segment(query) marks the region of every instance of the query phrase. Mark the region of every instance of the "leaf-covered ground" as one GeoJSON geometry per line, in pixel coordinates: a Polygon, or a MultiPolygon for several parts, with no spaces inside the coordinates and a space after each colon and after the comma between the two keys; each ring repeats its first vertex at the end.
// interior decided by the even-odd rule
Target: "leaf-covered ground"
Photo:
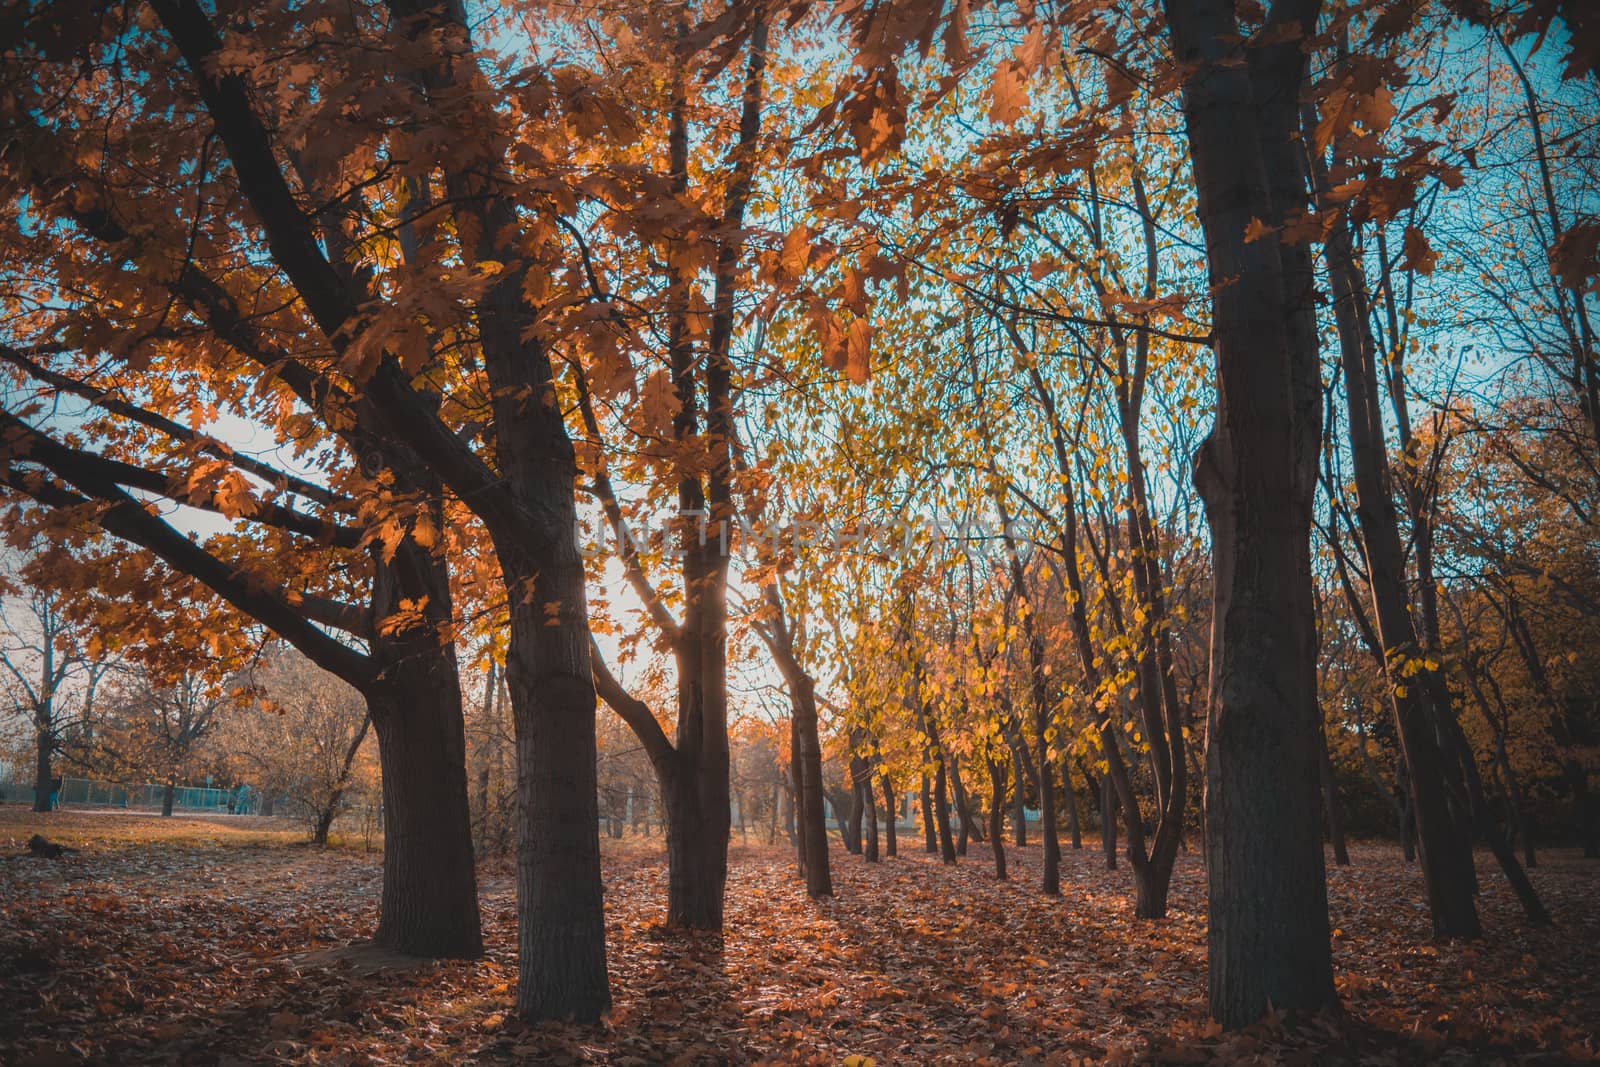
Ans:
{"type": "Polygon", "coordinates": [[[615,1010],[603,1026],[522,1026],[510,1014],[514,983],[514,894],[509,868],[490,865],[482,874],[487,959],[373,970],[375,962],[330,951],[371,933],[379,879],[378,856],[357,850],[310,850],[265,820],[156,818],[66,812],[43,816],[0,807],[0,851],[15,853],[35,830],[83,850],[60,860],[0,859],[0,1064],[472,1063],[843,1062],[854,1055],[886,1063],[1264,1062],[1569,1062],[1595,1059],[1600,1017],[1600,862],[1549,851],[1533,878],[1559,919],[1554,930],[1525,929],[1509,894],[1481,856],[1488,941],[1478,945],[1430,944],[1418,872],[1386,845],[1357,848],[1354,866],[1330,873],[1338,980],[1348,1017],[1224,1036],[1205,1023],[1203,869],[1192,855],[1181,858],[1167,922],[1135,921],[1126,869],[1107,874],[1098,851],[1066,852],[1063,897],[1048,901],[1035,890],[1039,849],[1009,849],[1014,880],[996,883],[985,844],[952,870],[912,846],[878,866],[835,852],[837,899],[815,905],[793,884],[787,848],[735,847],[725,938],[686,937],[663,930],[665,871],[657,841],[607,842],[606,881],[615,1010]]]}

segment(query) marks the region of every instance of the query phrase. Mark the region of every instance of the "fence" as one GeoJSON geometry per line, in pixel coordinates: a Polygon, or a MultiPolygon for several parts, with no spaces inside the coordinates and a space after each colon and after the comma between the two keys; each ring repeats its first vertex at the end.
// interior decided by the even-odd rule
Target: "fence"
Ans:
{"type": "MultiPolygon", "coordinates": [[[[159,784],[125,784],[64,777],[57,798],[58,806],[74,805],[147,809],[161,809],[166,786],[159,784]]],[[[229,810],[230,797],[238,798],[234,791],[214,788],[179,786],[174,789],[173,804],[174,810],[225,812],[229,810]]],[[[32,782],[8,781],[0,783],[0,802],[34,802],[34,787],[32,782]]]]}

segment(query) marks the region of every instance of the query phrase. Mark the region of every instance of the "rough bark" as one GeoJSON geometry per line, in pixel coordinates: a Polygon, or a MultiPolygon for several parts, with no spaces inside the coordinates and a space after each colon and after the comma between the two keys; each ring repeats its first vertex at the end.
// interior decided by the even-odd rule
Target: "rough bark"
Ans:
{"type": "Polygon", "coordinates": [[[1309,535],[1320,435],[1320,378],[1309,249],[1302,243],[1245,239],[1252,221],[1275,228],[1305,203],[1305,178],[1297,156],[1298,101],[1307,63],[1299,41],[1313,29],[1321,7],[1317,0],[1277,0],[1260,32],[1245,36],[1227,0],[1165,0],[1173,54],[1185,68],[1183,109],[1210,274],[1217,390],[1216,421],[1195,460],[1196,476],[1212,536],[1214,587],[1207,754],[1210,1012],[1223,1026],[1248,1026],[1269,1010],[1316,1010],[1335,1004],[1317,785],[1314,631],[1309,535]]]}

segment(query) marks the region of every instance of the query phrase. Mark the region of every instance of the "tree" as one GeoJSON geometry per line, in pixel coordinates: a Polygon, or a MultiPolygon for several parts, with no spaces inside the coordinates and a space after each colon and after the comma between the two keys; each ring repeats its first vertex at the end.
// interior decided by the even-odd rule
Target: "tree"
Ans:
{"type": "Polygon", "coordinates": [[[1164,5],[1174,57],[1184,67],[1183,106],[1213,295],[1213,346],[1216,356],[1217,418],[1194,463],[1211,530],[1214,556],[1213,636],[1206,761],[1210,1011],[1224,1025],[1244,1025],[1268,1009],[1315,1010],[1334,1003],[1325,875],[1318,828],[1316,668],[1309,539],[1321,430],[1321,393],[1308,240],[1251,239],[1259,226],[1274,234],[1306,204],[1307,184],[1298,142],[1298,99],[1307,74],[1303,41],[1314,33],[1321,6],[1317,0],[1277,0],[1259,25],[1247,30],[1227,3],[1167,1],[1164,5]]]}
{"type": "Polygon", "coordinates": [[[232,687],[224,680],[188,671],[168,680],[142,671],[124,682],[107,709],[105,725],[98,742],[99,751],[124,775],[152,778],[163,786],[161,816],[172,817],[177,785],[191,779],[204,748],[222,723],[232,698],[232,687]]]}
{"type": "Polygon", "coordinates": [[[81,626],[75,626],[61,614],[57,595],[48,590],[11,588],[9,582],[0,581],[0,620],[5,634],[0,640],[0,665],[6,676],[4,690],[13,711],[25,718],[31,728],[34,757],[34,811],[47,812],[57,791],[54,757],[57,752],[92,741],[96,729],[96,694],[114,661],[96,649],[94,637],[81,626]]]}
{"type": "Polygon", "coordinates": [[[371,721],[369,708],[360,693],[289,647],[271,649],[265,662],[240,678],[242,706],[230,713],[217,741],[239,765],[241,777],[259,791],[289,799],[292,811],[306,823],[315,844],[326,845],[333,822],[350,808],[353,796],[376,768],[363,768],[360,761],[371,721]]]}

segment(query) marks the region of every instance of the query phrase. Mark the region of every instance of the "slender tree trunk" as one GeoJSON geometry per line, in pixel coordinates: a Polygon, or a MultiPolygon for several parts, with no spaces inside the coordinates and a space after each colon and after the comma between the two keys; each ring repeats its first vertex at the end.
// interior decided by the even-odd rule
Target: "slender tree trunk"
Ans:
{"type": "Polygon", "coordinates": [[[891,778],[886,771],[881,777],[886,816],[885,831],[885,852],[888,857],[897,857],[897,827],[899,815],[896,797],[891,778]]]}
{"type": "MultiPolygon", "coordinates": [[[[803,805],[799,730],[797,718],[791,716],[791,755],[787,785],[791,802],[785,813],[786,827],[791,844],[796,848],[798,869],[802,876],[806,875],[807,853],[801,834],[797,813],[803,805]]],[[[822,824],[824,838],[826,835],[825,812],[822,824]]]]}
{"type": "Polygon", "coordinates": [[[1409,786],[1400,793],[1399,830],[1403,860],[1408,864],[1414,862],[1416,858],[1415,812],[1411,800],[1409,786]]]}
{"type": "Polygon", "coordinates": [[[944,863],[955,864],[957,856],[952,835],[947,783],[947,773],[944,760],[941,754],[936,765],[933,787],[934,811],[934,819],[938,834],[939,852],[944,863]]]}
{"type": "Polygon", "coordinates": [[[1341,802],[1326,740],[1326,728],[1324,724],[1319,753],[1319,776],[1329,837],[1333,848],[1336,865],[1344,866],[1350,863],[1345,837],[1341,802]]]}
{"type": "MultiPolygon", "coordinates": [[[[863,787],[870,773],[864,758],[857,754],[852,754],[848,759],[847,782],[849,787],[848,822],[848,838],[855,843],[849,852],[865,857],[865,822],[867,814],[867,806],[871,801],[870,795],[863,797],[863,787]]],[[[863,740],[857,730],[852,735],[852,747],[863,740]]]]}
{"type": "Polygon", "coordinates": [[[921,816],[924,834],[925,851],[930,854],[939,852],[938,839],[936,835],[930,779],[925,771],[921,777],[921,816]]]}
{"type": "Polygon", "coordinates": [[[1019,748],[1014,747],[1012,760],[1014,785],[1012,800],[1012,818],[1014,830],[1013,842],[1018,848],[1027,846],[1028,842],[1026,814],[1026,789],[1027,777],[1022,764],[1026,757],[1019,748]]]}
{"type": "Polygon", "coordinates": [[[949,772],[953,795],[958,828],[956,850],[958,856],[966,856],[969,837],[982,837],[976,830],[970,808],[968,795],[961,776],[958,763],[950,756],[949,761],[949,772]]]}
{"type": "Polygon", "coordinates": [[[490,814],[491,749],[496,725],[495,702],[500,689],[497,663],[491,659],[486,679],[479,726],[481,740],[478,746],[478,765],[476,785],[476,805],[475,840],[480,853],[486,849],[490,814]]]}
{"type": "MultiPolygon", "coordinates": [[[[1375,345],[1367,321],[1366,282],[1355,259],[1351,236],[1342,213],[1336,210],[1325,249],[1344,373],[1348,431],[1356,491],[1358,527],[1367,564],[1376,634],[1383,647],[1374,651],[1382,657],[1416,811],[1419,850],[1435,936],[1476,938],[1483,934],[1471,888],[1475,881],[1470,845],[1449,805],[1450,762],[1440,745],[1454,711],[1435,698],[1445,690],[1436,677],[1438,665],[1427,658],[1414,621],[1378,399],[1375,345]]],[[[1326,184],[1319,160],[1311,168],[1320,186],[1326,184]]]]}
{"type": "Polygon", "coordinates": [[[1112,777],[1108,774],[1101,777],[1101,798],[1100,811],[1102,848],[1107,871],[1115,870],[1117,866],[1117,842],[1118,834],[1117,797],[1112,777]]]}
{"type": "Polygon", "coordinates": [[[875,863],[880,860],[879,849],[878,821],[870,767],[858,783],[857,793],[864,820],[866,833],[863,850],[864,860],[875,863]]]}
{"type": "Polygon", "coordinates": [[[52,765],[53,739],[47,727],[41,726],[38,730],[36,738],[36,769],[33,811],[41,813],[50,811],[53,780],[52,765]]]}
{"type": "Polygon", "coordinates": [[[1004,763],[992,759],[988,761],[991,784],[991,791],[989,811],[989,834],[994,855],[996,876],[999,881],[1007,881],[1007,865],[1003,833],[1003,825],[1007,775],[1007,769],[1004,763]]]}
{"type": "Polygon", "coordinates": [[[1600,820],[1596,816],[1596,805],[1588,786],[1588,771],[1580,761],[1572,760],[1567,763],[1567,779],[1573,795],[1573,804],[1577,830],[1585,858],[1600,858],[1600,820]]]}
{"type": "Polygon", "coordinates": [[[161,816],[170,818],[173,814],[175,795],[175,783],[169,779],[164,785],[163,792],[161,816]]]}
{"type": "Polygon", "coordinates": [[[1075,850],[1082,850],[1082,831],[1079,806],[1079,801],[1076,789],[1072,786],[1070,770],[1063,766],[1062,776],[1064,793],[1067,806],[1068,825],[1071,837],[1071,847],[1075,850]]]}
{"type": "Polygon", "coordinates": [[[1043,848],[1042,892],[1048,896],[1060,895],[1060,848],[1055,809],[1053,773],[1049,757],[1047,736],[1048,712],[1036,710],[1036,725],[1038,736],[1035,763],[1038,772],[1041,816],[1041,833],[1043,848]]]}

